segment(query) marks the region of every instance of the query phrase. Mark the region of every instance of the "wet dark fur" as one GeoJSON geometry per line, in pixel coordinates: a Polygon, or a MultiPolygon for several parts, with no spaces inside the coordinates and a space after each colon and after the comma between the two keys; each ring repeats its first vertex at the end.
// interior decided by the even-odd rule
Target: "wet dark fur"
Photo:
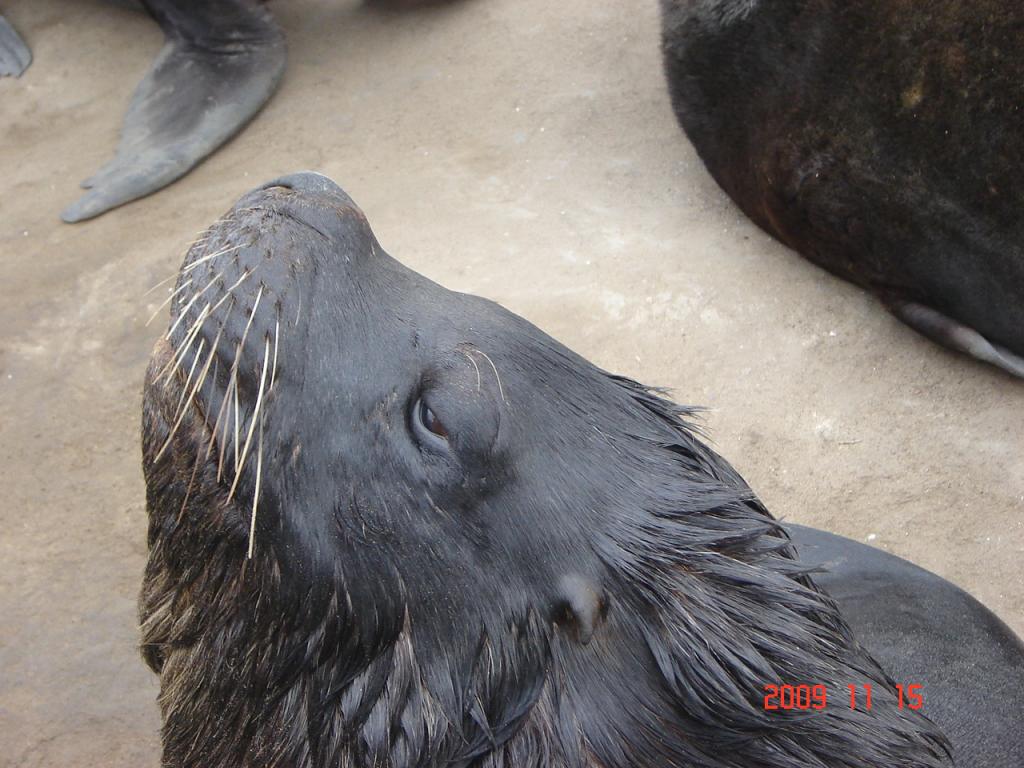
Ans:
{"type": "MultiPolygon", "coordinates": [[[[897,0],[662,0],[664,59],[673,104],[679,120],[715,179],[756,223],[812,261],[875,292],[905,320],[931,336],[954,335],[957,322],[978,332],[992,343],[1024,356],[1024,189],[1019,172],[1024,163],[1024,4],[1010,0],[912,2],[897,0]],[[927,320],[916,323],[914,305],[929,307],[952,321],[944,331],[930,333],[927,320]],[[724,10],[750,8],[721,20],[724,10]]],[[[957,348],[956,338],[936,338],[957,348]]]]}
{"type": "Polygon", "coordinates": [[[897,707],[890,680],[855,640],[832,602],[797,561],[789,539],[732,468],[697,439],[690,413],[635,382],[602,372],[526,322],[487,301],[446,291],[386,257],[353,202],[326,181],[300,176],[251,193],[186,258],[186,262],[238,245],[190,274],[225,274],[214,295],[248,269],[252,274],[223,314],[202,329],[206,339],[225,329],[217,366],[162,456],[190,360],[166,387],[157,380],[189,322],[157,346],[147,380],[142,428],[151,551],[140,603],[144,657],[160,676],[164,766],[477,766],[481,768],[606,768],[921,767],[950,765],[945,739],[925,717],[897,707]],[[230,474],[217,481],[217,450],[203,458],[232,357],[240,353],[242,433],[251,417],[261,361],[279,317],[281,354],[266,406],[264,472],[253,559],[245,559],[255,471],[246,468],[235,500],[226,502],[230,474]],[[828,684],[832,704],[822,712],[765,712],[764,683],[828,684]],[[408,441],[408,403],[428,395],[452,433],[442,449],[408,441]],[[846,685],[876,683],[871,712],[845,707],[846,685]],[[264,292],[248,343],[236,353],[259,284],[264,292]]]}

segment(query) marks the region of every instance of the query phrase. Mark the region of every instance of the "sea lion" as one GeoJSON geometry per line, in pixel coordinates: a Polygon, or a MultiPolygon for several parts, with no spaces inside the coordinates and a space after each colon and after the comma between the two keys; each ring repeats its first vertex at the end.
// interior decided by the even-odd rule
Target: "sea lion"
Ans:
{"type": "Polygon", "coordinates": [[[9,76],[20,77],[31,63],[32,58],[30,50],[17,32],[1,14],[0,17],[0,76],[9,76]]]}
{"type": "Polygon", "coordinates": [[[1011,630],[974,598],[948,582],[908,562],[874,548],[826,532],[795,525],[786,526],[804,561],[821,564],[827,569],[815,576],[815,582],[837,601],[840,610],[866,648],[895,680],[921,684],[927,692],[926,713],[942,727],[952,743],[957,766],[1003,766],[1024,765],[1024,695],[1024,647],[1011,630]]]}
{"type": "Polygon", "coordinates": [[[270,15],[256,0],[142,0],[143,6],[165,33],[166,43],[134,93],[126,115],[115,157],[82,185],[88,192],[61,213],[62,220],[69,223],[85,220],[156,191],[180,178],[244,127],[271,96],[283,75],[286,61],[285,37],[270,15]]]}
{"type": "MultiPolygon", "coordinates": [[[[60,214],[63,220],[70,223],[82,221],[162,189],[183,176],[240,131],[273,95],[285,71],[286,57],[285,35],[259,0],[140,0],[140,4],[159,25],[166,36],[165,45],[136,89],[125,116],[115,157],[81,186],[88,191],[60,214]]],[[[10,24],[0,16],[0,75],[21,75],[31,62],[31,52],[10,24]]]]}
{"type": "Polygon", "coordinates": [[[1024,4],[1010,0],[906,2],[887,0],[662,0],[664,64],[675,114],[712,176],[757,225],[817,264],[874,292],[897,317],[935,341],[993,364],[1016,376],[1024,376],[1024,190],[1018,173],[1024,162],[1024,61],[1021,45],[1024,4]]]}
{"type": "MultiPolygon", "coordinates": [[[[1024,703],[1024,685],[978,692],[970,712],[936,709],[937,724],[899,701],[896,683],[949,692],[948,669],[927,664],[929,648],[946,648],[954,630],[947,612],[907,627],[898,605],[881,625],[870,615],[852,630],[782,529],[730,465],[700,442],[691,423],[694,412],[629,379],[603,372],[514,314],[485,299],[445,290],[386,255],[354,201],[325,176],[303,172],[268,183],[241,198],[188,252],[171,297],[170,329],[156,344],[145,382],[142,429],[150,550],[140,601],[143,656],[160,678],[165,767],[258,765],[524,768],[950,766],[952,748],[963,766],[1018,766],[1024,755],[1020,742],[985,746],[1024,703]],[[893,681],[862,646],[910,631],[926,662],[914,679],[893,681]],[[767,708],[764,685],[820,686],[828,706],[797,711],[767,708]],[[872,709],[848,706],[848,685],[873,687],[872,709]]],[[[992,659],[997,645],[1005,656],[990,672],[1024,684],[1024,647],[979,605],[986,627],[964,638],[959,657],[992,659]]],[[[956,588],[932,576],[919,584],[931,597],[956,588]]],[[[863,561],[861,550],[848,541],[839,554],[863,561]]]]}

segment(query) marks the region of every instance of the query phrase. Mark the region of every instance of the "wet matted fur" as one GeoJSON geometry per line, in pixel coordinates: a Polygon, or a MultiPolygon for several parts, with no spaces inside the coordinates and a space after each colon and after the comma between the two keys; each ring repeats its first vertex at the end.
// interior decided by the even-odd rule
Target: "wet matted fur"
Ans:
{"type": "Polygon", "coordinates": [[[951,765],[947,741],[924,716],[898,706],[892,682],[854,638],[835,605],[796,558],[788,536],[729,465],[700,441],[691,410],[671,404],[658,392],[598,369],[517,316],[484,299],[445,290],[385,255],[356,205],[327,178],[303,173],[273,182],[247,195],[189,251],[172,295],[171,328],[155,349],[144,389],[143,437],[150,553],[141,599],[143,655],[160,677],[164,766],[587,768],[933,767],[951,765]],[[827,685],[831,704],[821,711],[764,711],[765,683],[827,685]],[[846,706],[848,684],[875,684],[872,710],[846,706]]]}

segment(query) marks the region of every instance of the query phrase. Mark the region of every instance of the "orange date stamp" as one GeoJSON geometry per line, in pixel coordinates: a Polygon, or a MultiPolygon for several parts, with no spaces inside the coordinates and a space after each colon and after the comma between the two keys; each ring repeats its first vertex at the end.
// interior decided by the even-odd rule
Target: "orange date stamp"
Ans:
{"type": "MultiPolygon", "coordinates": [[[[820,710],[828,707],[828,691],[825,685],[785,685],[765,684],[764,710],[820,710]]],[[[924,703],[922,688],[920,684],[903,685],[895,684],[899,709],[907,708],[920,711],[924,703]]],[[[872,710],[872,685],[866,683],[859,686],[851,684],[847,686],[848,692],[848,706],[852,709],[872,710]]]]}

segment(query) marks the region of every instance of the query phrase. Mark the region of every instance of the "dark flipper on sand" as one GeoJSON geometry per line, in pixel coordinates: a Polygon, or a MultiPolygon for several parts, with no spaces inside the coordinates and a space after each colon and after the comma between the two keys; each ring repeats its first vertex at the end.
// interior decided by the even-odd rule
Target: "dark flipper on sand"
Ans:
{"type": "Polygon", "coordinates": [[[923,335],[951,349],[965,353],[999,368],[1017,377],[1024,378],[1024,358],[999,345],[992,343],[976,331],[927,306],[912,302],[891,302],[888,307],[897,317],[923,335]]]}
{"type": "Polygon", "coordinates": [[[147,0],[144,4],[166,34],[166,44],[133,95],[124,123],[116,157],[82,185],[90,191],[61,213],[65,222],[82,221],[158,190],[181,177],[240,130],[272,95],[286,67],[286,48],[283,34],[271,17],[255,0],[147,0]]]}
{"type": "Polygon", "coordinates": [[[32,55],[30,50],[15,30],[4,18],[0,15],[0,76],[11,76],[18,77],[28,68],[32,60],[32,55]]]}

